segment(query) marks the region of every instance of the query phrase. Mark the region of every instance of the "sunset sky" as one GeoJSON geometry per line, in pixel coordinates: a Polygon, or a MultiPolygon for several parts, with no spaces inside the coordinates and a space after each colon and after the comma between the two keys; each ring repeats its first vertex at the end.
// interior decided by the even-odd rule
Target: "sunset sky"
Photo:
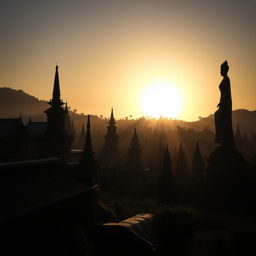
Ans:
{"type": "MultiPolygon", "coordinates": [[[[220,64],[227,59],[230,66],[229,74],[231,81],[233,101],[233,109],[244,108],[251,110],[256,110],[256,0],[241,1],[223,0],[208,1],[204,0],[168,0],[82,0],[32,0],[1,0],[0,17],[0,85],[22,90],[40,99],[50,100],[51,96],[56,62],[59,67],[62,98],[80,112],[108,116],[112,106],[118,119],[131,115],[138,117],[149,114],[143,108],[143,100],[151,87],[160,88],[163,84],[169,86],[179,93],[181,98],[181,108],[176,118],[186,120],[197,120],[199,116],[207,116],[215,111],[219,100],[219,92],[218,88],[221,78],[219,71],[220,64]]],[[[157,105],[163,100],[161,94],[156,94],[156,100],[152,99],[152,106],[157,105]]],[[[169,98],[174,102],[174,96],[169,98]]]]}

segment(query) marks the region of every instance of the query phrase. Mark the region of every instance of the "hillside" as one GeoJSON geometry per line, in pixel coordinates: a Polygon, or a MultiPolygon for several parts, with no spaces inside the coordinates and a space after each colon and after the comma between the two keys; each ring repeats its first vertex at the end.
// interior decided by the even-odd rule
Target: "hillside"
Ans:
{"type": "MultiPolygon", "coordinates": [[[[43,113],[49,106],[46,101],[40,100],[37,98],[28,94],[21,90],[15,90],[10,88],[2,87],[0,90],[0,118],[19,117],[21,114],[25,123],[26,123],[30,115],[34,121],[45,121],[47,116],[43,113]]],[[[242,132],[247,132],[248,134],[252,134],[256,132],[256,111],[250,111],[243,109],[233,110],[233,125],[235,130],[238,123],[242,132]]],[[[197,130],[201,130],[207,127],[214,131],[214,122],[213,115],[209,115],[208,117],[201,118],[200,120],[193,122],[189,122],[174,120],[176,121],[171,121],[172,126],[179,126],[193,129],[197,130]]],[[[142,118],[135,120],[119,120],[118,125],[121,130],[125,130],[129,127],[143,127],[147,121],[147,126],[155,127],[159,122],[156,120],[149,121],[142,118]]],[[[78,114],[72,111],[70,111],[71,118],[74,122],[75,127],[79,133],[82,126],[86,119],[84,115],[78,114]]],[[[94,126],[99,131],[105,130],[107,124],[107,120],[93,116],[93,120],[94,126]]]]}

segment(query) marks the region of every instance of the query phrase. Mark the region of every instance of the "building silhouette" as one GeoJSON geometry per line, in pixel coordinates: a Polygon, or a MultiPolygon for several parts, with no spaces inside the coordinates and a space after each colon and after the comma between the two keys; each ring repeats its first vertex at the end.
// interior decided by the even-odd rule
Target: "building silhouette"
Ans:
{"type": "Polygon", "coordinates": [[[73,140],[73,136],[71,126],[70,113],[69,115],[68,105],[66,101],[65,106],[65,110],[66,114],[65,121],[65,127],[66,131],[69,135],[72,140],[73,140]]]}
{"type": "Polygon", "coordinates": [[[126,164],[128,173],[133,176],[134,175],[141,174],[143,170],[142,154],[140,145],[138,137],[136,128],[135,127],[134,132],[128,149],[127,162],[126,164]]]}
{"type": "Polygon", "coordinates": [[[187,157],[184,149],[181,142],[177,155],[177,164],[176,169],[177,167],[175,174],[175,179],[178,185],[182,185],[182,186],[186,184],[187,183],[188,173],[188,166],[187,157]]]}
{"type": "Polygon", "coordinates": [[[105,144],[101,154],[101,162],[102,166],[110,168],[115,168],[119,167],[120,163],[119,143],[119,136],[117,133],[117,129],[113,111],[113,107],[111,110],[111,114],[109,122],[109,124],[107,127],[107,132],[105,136],[105,144]]]}
{"type": "Polygon", "coordinates": [[[66,123],[67,115],[66,110],[62,107],[64,103],[61,99],[60,87],[59,80],[58,66],[56,66],[52,98],[48,103],[50,106],[45,112],[47,116],[47,129],[45,135],[46,148],[45,149],[45,154],[50,156],[54,156],[65,157],[70,152],[71,146],[71,137],[66,130],[66,123]]]}
{"type": "Polygon", "coordinates": [[[190,178],[191,183],[195,185],[201,185],[204,183],[205,179],[204,166],[200,149],[199,144],[197,141],[196,146],[193,154],[192,163],[192,170],[190,178]]]}
{"type": "Polygon", "coordinates": [[[161,204],[168,204],[174,202],[175,196],[175,185],[174,178],[172,170],[172,163],[171,158],[168,147],[167,145],[162,160],[162,168],[159,176],[158,191],[157,198],[158,196],[158,202],[161,204]]]}
{"type": "Polygon", "coordinates": [[[236,145],[238,148],[239,150],[241,148],[243,143],[242,140],[242,136],[240,130],[239,124],[237,124],[237,128],[235,134],[235,141],[236,145]]]}
{"type": "Polygon", "coordinates": [[[25,147],[27,143],[27,138],[28,140],[26,129],[23,123],[21,118],[4,118],[0,119],[0,161],[15,161],[19,159],[22,159],[26,157],[25,147]]]}
{"type": "Polygon", "coordinates": [[[97,166],[94,154],[92,143],[90,127],[90,115],[88,115],[87,124],[87,129],[85,138],[83,151],[80,160],[80,169],[81,177],[83,177],[85,179],[86,183],[91,185],[96,184],[97,174],[97,166]]]}
{"type": "Polygon", "coordinates": [[[30,116],[29,121],[26,127],[26,130],[28,138],[29,151],[28,158],[33,159],[37,158],[41,158],[45,153],[45,143],[44,138],[45,140],[45,135],[47,128],[47,122],[33,122],[31,118],[30,116]]]}

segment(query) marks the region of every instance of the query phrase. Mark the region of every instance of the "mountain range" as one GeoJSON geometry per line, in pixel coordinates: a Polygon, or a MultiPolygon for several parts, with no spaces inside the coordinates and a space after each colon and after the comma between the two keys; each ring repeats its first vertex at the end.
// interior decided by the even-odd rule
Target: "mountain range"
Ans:
{"type": "MultiPolygon", "coordinates": [[[[13,118],[22,116],[25,124],[28,120],[30,115],[33,121],[46,121],[46,116],[44,112],[49,106],[45,100],[40,100],[36,97],[32,96],[21,90],[15,90],[11,88],[1,87],[0,90],[0,118],[13,118]]],[[[251,111],[244,109],[238,109],[233,111],[233,126],[235,131],[237,125],[239,124],[242,133],[246,132],[250,135],[256,132],[256,111],[251,111]]],[[[174,125],[192,129],[199,130],[203,129],[206,127],[214,131],[214,115],[213,114],[202,118],[200,117],[198,121],[188,122],[176,120],[173,121],[174,125]]],[[[71,118],[74,122],[74,126],[79,130],[85,122],[86,118],[84,114],[79,114],[74,111],[70,110],[70,114],[71,118]]],[[[98,130],[105,129],[106,125],[106,118],[99,117],[95,115],[91,116],[95,126],[95,127],[99,126],[98,130]]],[[[131,120],[125,120],[117,120],[119,126],[124,128],[128,123],[137,122],[141,119],[131,120]]]]}

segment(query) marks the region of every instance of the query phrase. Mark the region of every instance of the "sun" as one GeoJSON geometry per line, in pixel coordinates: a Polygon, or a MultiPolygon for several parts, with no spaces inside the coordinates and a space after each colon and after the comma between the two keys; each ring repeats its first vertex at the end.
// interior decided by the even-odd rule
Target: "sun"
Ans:
{"type": "Polygon", "coordinates": [[[144,113],[144,115],[156,118],[162,117],[173,118],[178,117],[176,116],[180,113],[182,106],[182,99],[181,94],[177,88],[167,83],[157,83],[147,87],[142,94],[141,103],[144,113]]]}

